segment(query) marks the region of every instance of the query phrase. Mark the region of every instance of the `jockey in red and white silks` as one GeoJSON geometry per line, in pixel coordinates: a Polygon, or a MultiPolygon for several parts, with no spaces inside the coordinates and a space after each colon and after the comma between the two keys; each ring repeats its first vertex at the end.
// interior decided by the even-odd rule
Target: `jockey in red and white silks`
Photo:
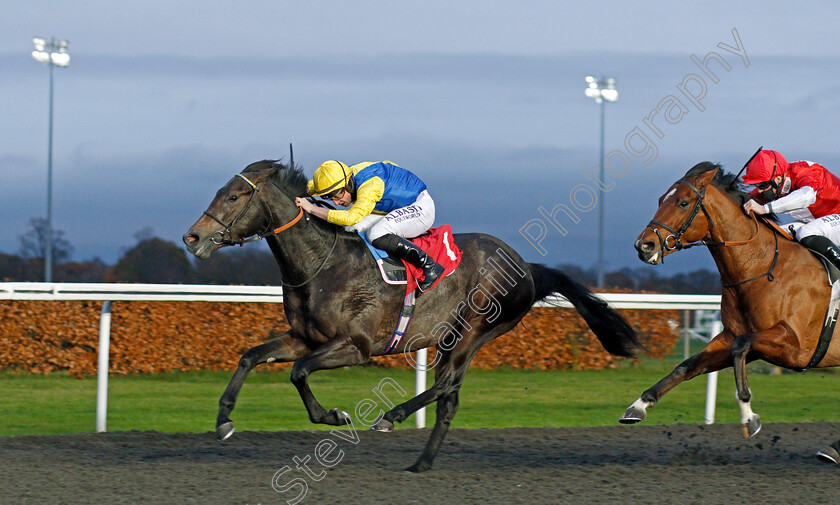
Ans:
{"type": "Polygon", "coordinates": [[[756,187],[750,194],[760,201],[750,200],[743,205],[745,211],[752,211],[757,214],[778,213],[788,214],[797,221],[793,226],[797,240],[804,245],[826,255],[840,269],[840,250],[837,246],[840,241],[840,179],[821,165],[808,161],[800,161],[788,163],[782,155],[773,150],[760,150],[748,164],[743,181],[756,187]]]}
{"type": "Polygon", "coordinates": [[[840,242],[840,179],[821,165],[808,161],[800,161],[789,163],[776,151],[763,150],[759,152],[749,165],[743,179],[745,183],[757,186],[750,194],[764,204],[745,204],[745,210],[754,210],[757,214],[774,213],[786,213],[803,225],[795,225],[797,240],[807,236],[818,235],[826,236],[835,243],[840,242]]]}

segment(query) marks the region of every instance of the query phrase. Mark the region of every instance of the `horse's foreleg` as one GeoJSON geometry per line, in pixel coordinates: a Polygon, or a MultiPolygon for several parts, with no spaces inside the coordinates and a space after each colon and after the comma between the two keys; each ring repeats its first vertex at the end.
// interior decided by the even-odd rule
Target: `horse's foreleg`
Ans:
{"type": "Polygon", "coordinates": [[[655,405],[661,397],[682,382],[693,378],[701,374],[719,370],[732,365],[732,358],[730,348],[732,340],[732,335],[724,331],[709,342],[701,352],[689,358],[676,367],[672,372],[643,393],[626,411],[618,421],[625,424],[633,424],[641,421],[646,417],[647,409],[655,405]]]}
{"type": "Polygon", "coordinates": [[[745,438],[749,438],[757,434],[761,428],[760,417],[751,410],[751,394],[748,383],[746,368],[746,357],[750,350],[753,334],[745,334],[737,337],[733,342],[730,349],[732,353],[736,390],[736,397],[740,411],[740,419],[742,428],[742,432],[745,438]]]}
{"type": "Polygon", "coordinates": [[[297,389],[313,423],[341,426],[350,423],[350,417],[346,412],[335,409],[328,411],[317,401],[308,385],[308,377],[313,371],[338,368],[366,363],[370,358],[369,352],[363,352],[353,341],[350,337],[343,335],[335,338],[327,342],[310,354],[297,361],[292,369],[290,379],[297,389]]]}
{"type": "Polygon", "coordinates": [[[216,424],[216,429],[219,440],[224,440],[230,437],[234,431],[233,423],[229,417],[234,408],[239,393],[249,373],[258,365],[269,362],[289,362],[297,360],[311,351],[301,342],[291,336],[291,332],[287,331],[279,337],[272,339],[265,343],[250,349],[240,358],[238,367],[219,401],[219,411],[216,424]]]}

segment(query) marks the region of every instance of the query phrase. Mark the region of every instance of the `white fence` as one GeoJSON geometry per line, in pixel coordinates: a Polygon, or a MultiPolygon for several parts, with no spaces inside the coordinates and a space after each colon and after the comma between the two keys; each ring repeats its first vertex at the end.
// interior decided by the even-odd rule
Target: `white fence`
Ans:
{"type": "MultiPolygon", "coordinates": [[[[97,397],[96,430],[103,433],[106,429],[108,374],[110,338],[111,306],[113,301],[155,301],[250,302],[283,303],[282,287],[154,284],[84,283],[44,283],[14,282],[0,284],[0,300],[85,301],[104,301],[100,318],[97,378],[97,397]]],[[[614,309],[705,310],[720,310],[721,295],[674,295],[619,293],[600,293],[601,297],[614,309]]],[[[426,349],[417,352],[416,394],[426,390],[426,349]]],[[[573,307],[568,301],[561,297],[552,297],[545,301],[537,303],[534,307],[573,307]]],[[[425,427],[425,410],[416,412],[416,427],[425,427]]],[[[707,398],[707,411],[706,422],[710,423],[708,412],[710,400],[713,414],[714,398],[707,398]]]]}

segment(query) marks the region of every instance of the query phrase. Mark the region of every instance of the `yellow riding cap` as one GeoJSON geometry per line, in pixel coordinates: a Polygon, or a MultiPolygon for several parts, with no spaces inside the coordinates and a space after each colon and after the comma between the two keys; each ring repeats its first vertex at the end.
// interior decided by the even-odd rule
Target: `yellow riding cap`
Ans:
{"type": "Polygon", "coordinates": [[[320,165],[316,170],[313,176],[313,180],[309,181],[308,186],[308,191],[311,196],[321,196],[345,187],[348,183],[349,178],[352,176],[352,171],[348,166],[341,162],[333,160],[329,160],[320,165]]]}

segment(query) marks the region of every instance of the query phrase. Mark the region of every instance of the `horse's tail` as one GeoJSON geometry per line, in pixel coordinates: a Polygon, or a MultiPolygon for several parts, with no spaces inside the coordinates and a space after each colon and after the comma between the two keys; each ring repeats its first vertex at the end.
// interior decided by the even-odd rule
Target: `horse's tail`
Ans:
{"type": "Polygon", "coordinates": [[[535,301],[542,300],[553,294],[559,294],[569,300],[581,315],[606,350],[611,354],[626,357],[634,357],[636,349],[643,349],[635,331],[625,319],[614,310],[610,308],[606,302],[585,287],[579,284],[560,271],[541,264],[529,264],[535,287],[535,301]]]}

